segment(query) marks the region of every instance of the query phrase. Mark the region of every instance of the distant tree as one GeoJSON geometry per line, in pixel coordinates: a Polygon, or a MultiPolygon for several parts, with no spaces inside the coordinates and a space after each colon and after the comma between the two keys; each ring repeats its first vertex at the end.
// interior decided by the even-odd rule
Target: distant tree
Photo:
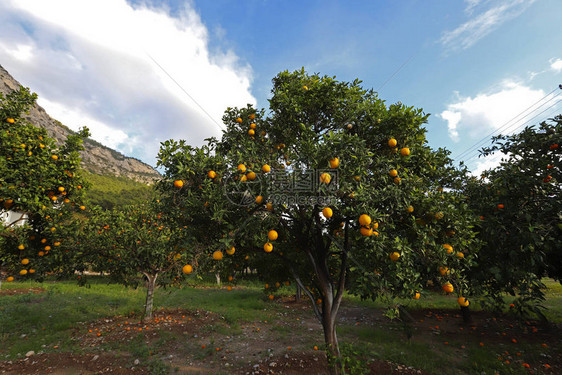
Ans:
{"type": "Polygon", "coordinates": [[[465,192],[469,197],[471,207],[481,218],[477,231],[484,244],[479,256],[478,266],[473,268],[470,275],[474,285],[480,286],[482,290],[496,301],[503,302],[502,294],[506,292],[520,297],[516,303],[516,309],[526,309],[526,302],[539,302],[544,298],[542,278],[547,275],[558,280],[562,280],[562,207],[561,194],[562,116],[558,116],[550,121],[526,128],[520,133],[512,135],[500,135],[492,139],[492,146],[483,149],[480,154],[484,157],[499,152],[505,155],[499,166],[484,172],[481,177],[472,179],[466,186],[465,192]]]}
{"type": "Polygon", "coordinates": [[[57,146],[44,129],[37,127],[21,117],[34,103],[37,96],[24,87],[5,96],[0,94],[0,215],[5,218],[10,212],[20,213],[21,217],[15,221],[0,221],[0,268],[5,272],[6,280],[23,279],[31,277],[40,278],[45,272],[75,269],[76,264],[71,251],[75,245],[70,238],[76,224],[72,218],[76,212],[86,209],[81,200],[82,188],[86,185],[81,176],[79,151],[81,151],[83,139],[89,135],[88,130],[84,129],[68,137],[64,144],[57,146]]]}

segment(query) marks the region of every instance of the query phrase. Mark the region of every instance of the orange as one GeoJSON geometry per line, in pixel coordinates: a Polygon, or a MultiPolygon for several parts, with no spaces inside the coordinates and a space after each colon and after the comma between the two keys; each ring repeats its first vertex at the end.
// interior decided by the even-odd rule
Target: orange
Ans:
{"type": "Polygon", "coordinates": [[[54,242],[54,246],[60,246],[61,243],[57,241],[58,242],[54,242]]]}
{"type": "Polygon", "coordinates": [[[255,135],[255,131],[254,129],[250,129],[249,128],[248,133],[250,136],[254,136],[255,135]]]}
{"type": "Polygon", "coordinates": [[[240,179],[241,182],[244,182],[248,180],[247,176],[246,175],[242,175],[240,179]]]}
{"type": "Polygon", "coordinates": [[[257,204],[261,204],[263,200],[263,198],[260,194],[260,196],[257,196],[255,200],[255,201],[257,204]]]}
{"type": "Polygon", "coordinates": [[[410,205],[411,206],[408,206],[406,210],[408,213],[412,213],[414,211],[414,207],[410,205]]]}
{"type": "Polygon", "coordinates": [[[45,253],[43,251],[39,251],[38,254],[40,256],[44,256],[45,253]]]}
{"type": "Polygon", "coordinates": [[[407,156],[410,155],[410,149],[406,147],[405,147],[400,150],[400,154],[403,156],[407,156]]]}
{"type": "Polygon", "coordinates": [[[271,169],[269,165],[266,164],[262,166],[262,172],[266,173],[270,172],[271,169]]]}
{"type": "Polygon", "coordinates": [[[21,263],[22,265],[26,265],[29,264],[29,259],[25,258],[23,259],[22,259],[21,263]]]}
{"type": "Polygon", "coordinates": [[[238,117],[236,120],[237,123],[242,123],[243,119],[242,121],[242,118],[238,117]]]}
{"type": "Polygon", "coordinates": [[[444,291],[448,293],[452,293],[454,289],[452,284],[449,282],[448,282],[442,285],[443,292],[444,291]]]}
{"type": "Polygon", "coordinates": [[[355,176],[353,177],[355,181],[360,181],[361,177],[359,176],[355,176]]]}
{"type": "Polygon", "coordinates": [[[216,176],[216,172],[212,170],[208,172],[208,177],[212,179],[214,179],[216,176]]]}
{"type": "Polygon", "coordinates": [[[174,182],[174,186],[177,188],[179,188],[183,187],[183,181],[181,180],[175,180],[174,182]]]}
{"type": "Polygon", "coordinates": [[[19,250],[24,250],[25,248],[26,247],[22,244],[21,243],[18,247],[19,250]]]}
{"type": "Polygon", "coordinates": [[[439,271],[442,276],[443,276],[450,273],[450,270],[449,272],[448,267],[439,267],[439,271]]]}
{"type": "Polygon", "coordinates": [[[275,241],[278,237],[278,233],[274,230],[270,230],[268,233],[268,237],[270,241],[275,241]]]}
{"type": "Polygon", "coordinates": [[[253,172],[250,172],[246,175],[247,179],[251,181],[255,180],[256,176],[255,172],[251,171],[253,172]]]}
{"type": "Polygon", "coordinates": [[[421,295],[419,292],[416,292],[412,298],[412,299],[416,300],[420,300],[419,299],[421,295]]]}
{"type": "Polygon", "coordinates": [[[85,210],[86,208],[86,207],[82,205],[83,206],[78,207],[82,210],[85,210]]]}
{"type": "Polygon", "coordinates": [[[453,249],[451,245],[447,244],[442,245],[446,250],[447,254],[449,254],[453,253],[453,249]]]}
{"type": "Polygon", "coordinates": [[[233,255],[235,252],[235,248],[233,245],[232,247],[226,250],[227,254],[229,255],[233,255]]]}
{"type": "Polygon", "coordinates": [[[20,271],[19,274],[22,275],[22,276],[27,274],[28,272],[28,271],[24,269],[20,271]]]}
{"type": "Polygon", "coordinates": [[[233,276],[229,275],[231,276],[228,276],[228,280],[231,281],[233,280],[233,276]]]}
{"type": "Polygon", "coordinates": [[[360,230],[360,231],[363,236],[372,236],[373,232],[373,229],[365,227],[362,226],[360,230]]]}
{"type": "Polygon", "coordinates": [[[230,291],[232,291],[232,286],[227,286],[227,290],[230,291]]]}
{"type": "Polygon", "coordinates": [[[308,91],[308,87],[305,85],[304,84],[302,88],[304,89],[302,90],[308,91]]]}
{"type": "Polygon", "coordinates": [[[14,281],[14,277],[10,276],[6,278],[7,283],[8,282],[12,282],[14,281]]]}
{"type": "Polygon", "coordinates": [[[265,252],[270,253],[273,249],[273,245],[271,243],[267,242],[268,243],[264,244],[264,248],[263,246],[265,252]]]}
{"type": "Polygon", "coordinates": [[[331,208],[329,207],[325,207],[322,211],[323,216],[326,218],[331,218],[333,214],[333,212],[331,208]]]}
{"type": "Polygon", "coordinates": [[[394,262],[396,262],[400,257],[400,253],[396,252],[392,252],[394,253],[389,254],[390,259],[394,262]]]}
{"type": "Polygon", "coordinates": [[[459,297],[458,297],[457,301],[460,306],[465,307],[469,306],[469,302],[467,298],[461,296],[459,297]]]}
{"type": "Polygon", "coordinates": [[[251,123],[250,126],[251,129],[256,129],[256,124],[255,123],[251,123]]]}
{"type": "Polygon", "coordinates": [[[243,164],[239,164],[237,168],[241,173],[245,173],[246,171],[246,166],[243,164]]]}
{"type": "Polygon", "coordinates": [[[395,177],[394,179],[394,183],[396,184],[400,184],[401,182],[401,178],[399,177],[395,177]]]}
{"type": "Polygon", "coordinates": [[[503,209],[504,207],[504,205],[502,204],[498,204],[497,207],[499,209],[503,209]]]}
{"type": "Polygon", "coordinates": [[[435,216],[434,214],[435,219],[439,220],[443,218],[444,216],[445,215],[441,212],[437,212],[436,214],[435,212],[435,216]]]}
{"type": "Polygon", "coordinates": [[[388,146],[392,148],[394,148],[397,144],[397,143],[396,139],[392,138],[388,141],[388,146]]]}
{"type": "Polygon", "coordinates": [[[45,246],[44,250],[45,248],[45,251],[50,251],[51,249],[51,247],[49,246],[45,246]]]}
{"type": "Polygon", "coordinates": [[[254,120],[255,118],[255,114],[250,114],[249,117],[250,120],[254,120]]]}
{"type": "Polygon", "coordinates": [[[29,269],[29,273],[31,274],[35,273],[35,270],[33,269],[29,269]]]}
{"type": "Polygon", "coordinates": [[[456,254],[457,258],[462,259],[464,258],[464,253],[462,252],[457,252],[456,254]]]}
{"type": "Polygon", "coordinates": [[[270,295],[268,296],[269,300],[274,300],[274,295],[270,295]]]}
{"type": "Polygon", "coordinates": [[[193,269],[191,265],[186,265],[182,268],[182,272],[185,274],[188,274],[192,273],[193,269]]]}
{"type": "Polygon", "coordinates": [[[60,192],[64,192],[65,188],[61,186],[61,187],[58,188],[59,193],[60,192]]]}
{"type": "Polygon", "coordinates": [[[371,220],[370,216],[369,216],[365,214],[361,214],[359,218],[359,224],[366,227],[367,226],[369,226],[369,223],[370,225],[372,220],[371,220]]]}
{"type": "Polygon", "coordinates": [[[339,164],[340,163],[338,158],[336,157],[331,159],[330,158],[329,164],[330,162],[330,168],[332,168],[333,169],[338,168],[339,164]]]}
{"type": "Polygon", "coordinates": [[[51,157],[53,160],[57,160],[58,158],[58,156],[56,155],[51,155],[51,157]]]}
{"type": "Polygon", "coordinates": [[[393,169],[389,171],[389,175],[392,177],[396,177],[398,173],[397,170],[393,169]]]}
{"type": "Polygon", "coordinates": [[[264,287],[266,288],[264,289],[268,289],[269,288],[269,284],[266,283],[264,287]]]}
{"type": "Polygon", "coordinates": [[[282,285],[278,282],[276,282],[275,285],[276,288],[278,288],[282,285]]]}
{"type": "Polygon", "coordinates": [[[267,202],[266,205],[267,210],[271,212],[273,211],[273,204],[271,202],[267,202]]]}
{"type": "Polygon", "coordinates": [[[217,251],[214,252],[212,256],[214,260],[221,260],[223,258],[223,254],[222,252],[217,250],[217,251]]]}
{"type": "Polygon", "coordinates": [[[320,176],[320,182],[322,183],[329,184],[331,180],[331,175],[327,173],[322,173],[320,176]]]}
{"type": "Polygon", "coordinates": [[[15,121],[15,119],[11,118],[7,118],[6,121],[7,122],[11,124],[13,124],[15,121]]]}

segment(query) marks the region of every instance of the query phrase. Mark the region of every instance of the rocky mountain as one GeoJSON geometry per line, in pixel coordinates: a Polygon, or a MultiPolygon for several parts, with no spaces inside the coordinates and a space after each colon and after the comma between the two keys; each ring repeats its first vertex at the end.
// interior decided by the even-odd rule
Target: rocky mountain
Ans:
{"type": "MultiPolygon", "coordinates": [[[[137,159],[125,156],[118,152],[91,139],[87,139],[84,143],[85,150],[82,153],[82,167],[95,174],[106,175],[108,174],[120,177],[124,177],[147,184],[151,184],[155,180],[160,177],[159,173],[149,165],[137,159]]],[[[46,111],[40,106],[35,104],[27,116],[23,116],[32,123],[45,129],[50,137],[54,138],[58,143],[62,143],[73,131],[48,115],[46,111]]],[[[0,65],[0,93],[6,94],[20,87],[20,83],[16,80],[0,65]]]]}

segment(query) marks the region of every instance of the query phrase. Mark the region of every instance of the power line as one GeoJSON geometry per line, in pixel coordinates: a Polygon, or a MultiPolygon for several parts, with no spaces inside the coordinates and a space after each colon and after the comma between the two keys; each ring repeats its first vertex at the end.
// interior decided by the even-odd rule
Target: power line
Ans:
{"type": "MultiPolygon", "coordinates": [[[[540,102],[542,101],[556,91],[560,87],[557,87],[533,104],[515,116],[505,123],[499,128],[493,131],[471,146],[466,149],[462,152],[454,157],[456,159],[460,159],[466,155],[470,153],[475,149],[481,146],[481,144],[485,142],[492,136],[507,126],[507,125],[540,102]]],[[[542,106],[546,103],[544,103],[532,111],[531,113],[542,106]]],[[[551,100],[560,94],[560,93],[555,96],[547,101],[547,103],[551,100]]]]}
{"type": "Polygon", "coordinates": [[[227,130],[222,126],[203,108],[180,84],[161,66],[151,55],[146,52],[145,52],[148,57],[170,78],[195,104],[216,124],[219,128],[221,130],[227,130]]]}
{"type": "Polygon", "coordinates": [[[383,84],[375,91],[379,92],[395,75],[399,73],[412,58],[416,55],[418,51],[412,53],[408,59],[397,68],[387,80],[383,82],[383,84]]]}

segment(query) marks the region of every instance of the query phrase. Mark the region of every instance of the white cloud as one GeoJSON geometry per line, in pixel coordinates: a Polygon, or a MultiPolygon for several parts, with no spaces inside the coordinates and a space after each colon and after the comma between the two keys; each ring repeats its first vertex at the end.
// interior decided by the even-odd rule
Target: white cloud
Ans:
{"type": "Polygon", "coordinates": [[[473,97],[462,97],[457,92],[457,101],[447,105],[446,110],[437,115],[447,121],[450,138],[457,142],[460,138],[459,133],[473,137],[481,137],[491,131],[499,131],[504,134],[511,133],[546,107],[538,107],[545,102],[542,101],[521,115],[521,113],[545,96],[544,90],[536,90],[514,81],[504,81],[497,88],[484,93],[480,93],[473,97]]]}
{"type": "Polygon", "coordinates": [[[172,16],[166,9],[143,5],[132,6],[124,0],[51,0],[11,0],[0,3],[0,60],[5,68],[24,85],[38,93],[46,110],[58,120],[72,128],[82,124],[88,125],[97,140],[128,154],[153,164],[160,141],[170,138],[185,139],[192,144],[201,144],[204,138],[220,135],[221,119],[225,108],[257,103],[251,92],[252,72],[251,67],[243,63],[233,51],[226,49],[209,51],[209,33],[196,12],[188,5],[172,16]]]}
{"type": "Polygon", "coordinates": [[[550,69],[557,73],[558,73],[562,72],[562,59],[558,58],[554,59],[554,58],[549,60],[550,65],[550,69]]]}
{"type": "Polygon", "coordinates": [[[476,160],[474,168],[469,172],[474,176],[481,176],[482,173],[487,170],[492,169],[500,165],[501,160],[507,155],[500,152],[495,153],[490,155],[486,157],[480,158],[476,160]]]}
{"type": "Polygon", "coordinates": [[[460,50],[469,48],[501,25],[505,22],[518,16],[537,0],[501,0],[492,2],[493,6],[486,9],[485,5],[489,3],[488,1],[474,0],[468,0],[465,11],[472,17],[452,31],[446,31],[440,39],[441,44],[448,50],[460,50]],[[473,16],[476,6],[483,8],[481,12],[473,16]]]}

